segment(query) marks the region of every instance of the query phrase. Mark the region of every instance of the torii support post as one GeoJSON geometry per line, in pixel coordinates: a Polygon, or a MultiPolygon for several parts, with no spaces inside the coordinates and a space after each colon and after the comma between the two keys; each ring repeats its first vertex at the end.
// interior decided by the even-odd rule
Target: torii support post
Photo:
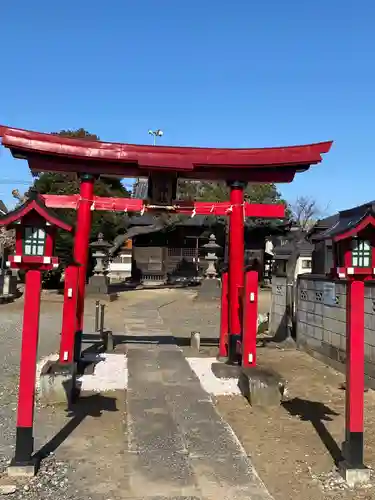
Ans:
{"type": "Polygon", "coordinates": [[[230,200],[231,208],[229,226],[229,275],[228,279],[229,301],[229,321],[228,344],[228,363],[236,363],[238,359],[237,345],[241,340],[242,318],[241,319],[240,296],[243,287],[244,269],[244,191],[245,183],[239,182],[229,182],[230,190],[230,200]]]}
{"type": "Polygon", "coordinates": [[[221,286],[221,307],[220,328],[219,351],[218,358],[226,361],[228,354],[228,292],[228,272],[224,272],[222,275],[221,286]]]}
{"type": "Polygon", "coordinates": [[[26,273],[23,324],[20,369],[16,436],[15,455],[8,470],[9,475],[16,475],[33,476],[36,470],[36,464],[33,458],[33,449],[34,445],[33,434],[34,405],[35,393],[36,370],[39,327],[41,292],[41,271],[37,270],[28,270],[26,273]]]}
{"type": "Polygon", "coordinates": [[[257,327],[258,305],[258,271],[249,271],[245,273],[245,279],[243,295],[243,324],[242,347],[242,367],[249,367],[256,366],[256,349],[257,327]]]}
{"type": "Polygon", "coordinates": [[[77,363],[80,358],[81,352],[83,325],[85,292],[89,244],[92,219],[92,212],[91,208],[93,203],[94,189],[94,184],[95,178],[91,175],[83,173],[80,177],[80,198],[77,212],[77,221],[74,248],[74,259],[76,263],[80,265],[78,277],[77,317],[75,337],[74,359],[77,363]]]}
{"type": "Polygon", "coordinates": [[[350,484],[355,484],[369,481],[369,470],[364,466],[363,461],[364,442],[363,438],[364,424],[364,306],[365,295],[364,290],[364,280],[348,280],[347,285],[346,324],[347,324],[346,339],[346,417],[345,440],[343,447],[343,454],[345,461],[341,466],[341,470],[346,481],[350,484]]]}
{"type": "Polygon", "coordinates": [[[65,273],[64,298],[62,328],[60,343],[59,360],[60,364],[67,365],[73,364],[74,360],[74,348],[77,319],[78,280],[79,272],[79,267],[76,265],[71,265],[66,268],[65,273]]]}

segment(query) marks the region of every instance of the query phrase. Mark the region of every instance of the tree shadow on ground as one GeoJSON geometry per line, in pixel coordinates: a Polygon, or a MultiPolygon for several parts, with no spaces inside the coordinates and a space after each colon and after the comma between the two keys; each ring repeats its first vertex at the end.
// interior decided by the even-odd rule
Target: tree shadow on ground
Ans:
{"type": "Polygon", "coordinates": [[[294,399],[282,402],[282,406],[288,411],[290,415],[299,417],[302,421],[309,421],[312,425],[332,457],[337,466],[343,459],[342,452],[334,439],[326,427],[323,421],[333,421],[332,417],[340,415],[321,402],[311,401],[299,398],[294,398],[294,399]]]}
{"type": "MultiPolygon", "coordinates": [[[[273,335],[268,337],[257,338],[257,342],[259,347],[266,347],[269,345],[275,345],[279,344],[282,345],[289,341],[294,343],[296,340],[296,323],[294,317],[291,321],[287,311],[285,311],[282,318],[279,323],[275,332],[273,332],[273,335]]],[[[268,314],[268,327],[272,326],[270,314],[268,314]]]]}
{"type": "Polygon", "coordinates": [[[100,418],[103,412],[113,412],[118,411],[115,398],[104,396],[100,394],[94,394],[96,395],[82,396],[73,403],[70,403],[67,412],[67,417],[71,417],[70,419],[59,432],[38,451],[34,454],[37,460],[41,460],[56,451],[56,450],[73,432],[83,421],[88,416],[96,418],[100,418]]]}

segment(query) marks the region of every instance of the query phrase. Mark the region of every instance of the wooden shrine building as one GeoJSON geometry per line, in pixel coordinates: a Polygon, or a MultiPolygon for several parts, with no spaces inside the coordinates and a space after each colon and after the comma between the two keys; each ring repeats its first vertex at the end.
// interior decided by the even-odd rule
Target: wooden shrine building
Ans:
{"type": "MultiPolygon", "coordinates": [[[[215,234],[216,242],[222,247],[219,256],[219,267],[227,262],[228,254],[228,245],[227,218],[199,215],[192,217],[186,215],[180,217],[178,221],[171,227],[161,231],[142,234],[133,238],[132,245],[132,274],[135,280],[164,282],[176,278],[190,278],[194,276],[202,276],[207,267],[202,246],[207,243],[210,234],[215,234]]],[[[266,251],[266,241],[271,239],[275,240],[288,234],[290,230],[290,223],[284,220],[274,221],[269,220],[249,225],[245,224],[244,233],[245,261],[248,265],[256,260],[259,264],[260,279],[263,280],[263,275],[269,259],[273,259],[273,255],[268,255],[266,251]]],[[[146,213],[142,215],[135,215],[130,218],[130,227],[137,226],[152,226],[155,222],[152,214],[146,213]]],[[[148,179],[138,179],[135,184],[133,194],[134,198],[146,200],[148,191],[148,179]]]]}

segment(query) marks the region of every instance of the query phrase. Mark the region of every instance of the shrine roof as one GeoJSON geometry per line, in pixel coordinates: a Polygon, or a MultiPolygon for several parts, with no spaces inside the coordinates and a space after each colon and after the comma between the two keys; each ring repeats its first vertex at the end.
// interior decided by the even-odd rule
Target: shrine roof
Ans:
{"type": "Polygon", "coordinates": [[[375,216],[375,210],[374,201],[340,212],[336,216],[335,222],[327,229],[314,237],[314,241],[332,239],[336,241],[355,236],[360,231],[364,229],[369,225],[374,225],[375,221],[374,214],[375,216]]]}
{"type": "MultiPolygon", "coordinates": [[[[193,218],[186,215],[182,220],[178,221],[174,224],[176,226],[203,227],[212,225],[212,221],[211,221],[209,216],[196,214],[193,218]]],[[[150,226],[155,224],[155,218],[151,214],[147,214],[141,215],[133,216],[129,218],[130,226],[150,226]]]]}
{"type": "Polygon", "coordinates": [[[147,176],[151,170],[164,170],[186,178],[218,178],[227,179],[231,174],[235,180],[256,180],[263,182],[289,182],[293,179],[295,172],[306,170],[312,165],[322,161],[322,155],[330,150],[333,141],[298,146],[238,149],[140,145],[94,141],[72,138],[2,126],[0,126],[0,134],[3,146],[9,148],[14,157],[28,159],[31,171],[52,171],[98,173],[126,177],[147,176]],[[267,169],[268,176],[259,176],[259,171],[264,174],[267,169]]]}
{"type": "Polygon", "coordinates": [[[8,213],[8,210],[6,206],[2,200],[0,200],[0,214],[2,213],[3,215],[8,213]]]}
{"type": "Polygon", "coordinates": [[[148,190],[148,180],[147,178],[145,179],[138,179],[136,183],[135,182],[133,197],[139,199],[145,199],[147,198],[148,190]]]}
{"type": "Polygon", "coordinates": [[[0,217],[0,226],[6,226],[11,227],[23,217],[33,211],[35,211],[49,223],[63,230],[71,232],[74,228],[59,218],[54,211],[46,207],[42,198],[37,192],[31,190],[30,195],[27,201],[15,209],[0,217]]]}
{"type": "Polygon", "coordinates": [[[329,229],[338,222],[339,218],[339,214],[335,214],[322,219],[319,219],[316,223],[308,232],[307,236],[308,240],[313,242],[318,241],[319,241],[320,235],[324,232],[329,229]]]}
{"type": "Polygon", "coordinates": [[[306,240],[300,241],[289,241],[283,245],[276,246],[274,249],[274,253],[275,259],[280,260],[288,260],[291,255],[297,246],[298,248],[300,257],[311,257],[314,247],[310,242],[306,240]]]}

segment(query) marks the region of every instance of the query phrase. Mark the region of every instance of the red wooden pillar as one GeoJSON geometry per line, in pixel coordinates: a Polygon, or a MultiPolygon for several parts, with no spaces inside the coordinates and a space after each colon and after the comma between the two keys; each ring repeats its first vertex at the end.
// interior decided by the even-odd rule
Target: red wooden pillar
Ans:
{"type": "Polygon", "coordinates": [[[242,349],[242,366],[247,367],[256,366],[256,349],[257,327],[258,305],[258,271],[250,271],[245,274],[245,278],[243,298],[243,326],[242,349]]]}
{"type": "Polygon", "coordinates": [[[32,460],[33,450],[33,426],[37,352],[38,343],[41,289],[41,271],[37,270],[28,270],[26,273],[23,322],[19,385],[15,455],[10,466],[35,467],[32,460]]]}
{"type": "Polygon", "coordinates": [[[77,318],[78,279],[79,271],[79,267],[75,265],[71,265],[66,268],[65,273],[64,301],[63,310],[62,332],[60,342],[59,362],[63,364],[71,364],[74,360],[74,346],[77,318]]]}
{"type": "Polygon", "coordinates": [[[228,355],[228,272],[222,273],[221,292],[221,309],[220,328],[219,351],[218,358],[226,358],[228,355]]]}
{"type": "Polygon", "coordinates": [[[229,274],[228,279],[229,301],[229,326],[228,349],[228,361],[231,363],[238,361],[237,348],[237,342],[241,342],[241,331],[242,323],[240,301],[240,293],[243,286],[244,268],[244,190],[245,184],[241,182],[229,182],[230,190],[230,199],[231,207],[229,229],[229,274]]]}
{"type": "Polygon", "coordinates": [[[77,220],[74,247],[74,261],[79,264],[78,285],[77,310],[77,317],[75,339],[75,349],[74,358],[77,363],[81,353],[82,334],[83,330],[84,304],[85,291],[90,234],[91,230],[92,216],[91,208],[93,203],[94,189],[94,176],[87,174],[83,174],[80,178],[81,182],[80,189],[80,198],[77,213],[77,220]]]}
{"type": "Polygon", "coordinates": [[[364,297],[364,281],[347,281],[347,308],[346,317],[347,323],[346,346],[346,425],[345,440],[343,453],[349,467],[359,469],[363,468],[363,454],[364,406],[364,297]]]}

